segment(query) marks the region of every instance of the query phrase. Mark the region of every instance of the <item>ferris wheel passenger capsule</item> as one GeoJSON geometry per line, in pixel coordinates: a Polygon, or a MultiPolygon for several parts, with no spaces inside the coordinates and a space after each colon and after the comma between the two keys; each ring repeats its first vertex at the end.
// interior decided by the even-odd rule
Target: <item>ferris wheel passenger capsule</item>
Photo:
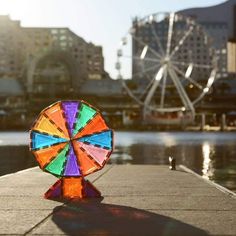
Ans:
{"type": "Polygon", "coordinates": [[[155,20],[154,19],[153,15],[150,15],[148,21],[150,23],[151,23],[155,20]]]}
{"type": "Polygon", "coordinates": [[[127,38],[125,37],[123,37],[121,41],[122,45],[126,45],[127,43],[127,38]]]}
{"type": "Polygon", "coordinates": [[[120,57],[123,55],[122,51],[123,50],[119,49],[117,51],[117,56],[120,57]]]}
{"type": "Polygon", "coordinates": [[[115,67],[118,71],[119,70],[121,69],[121,65],[120,62],[116,62],[115,67]]]}

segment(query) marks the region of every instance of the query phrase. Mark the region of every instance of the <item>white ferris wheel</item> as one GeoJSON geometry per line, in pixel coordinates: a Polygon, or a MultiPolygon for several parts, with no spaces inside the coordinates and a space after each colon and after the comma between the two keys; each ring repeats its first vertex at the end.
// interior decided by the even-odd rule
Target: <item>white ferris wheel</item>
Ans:
{"type": "Polygon", "coordinates": [[[190,18],[176,13],[157,13],[141,19],[135,19],[132,26],[126,35],[122,38],[120,46],[117,52],[117,59],[116,68],[118,72],[118,77],[121,81],[126,91],[142,108],[142,114],[143,120],[151,119],[156,117],[158,122],[158,117],[175,117],[177,122],[181,119],[188,117],[189,121],[193,121],[195,114],[195,106],[209,91],[216,77],[217,70],[215,53],[213,48],[211,39],[200,25],[190,18]],[[128,70],[130,75],[124,75],[128,70]]]}

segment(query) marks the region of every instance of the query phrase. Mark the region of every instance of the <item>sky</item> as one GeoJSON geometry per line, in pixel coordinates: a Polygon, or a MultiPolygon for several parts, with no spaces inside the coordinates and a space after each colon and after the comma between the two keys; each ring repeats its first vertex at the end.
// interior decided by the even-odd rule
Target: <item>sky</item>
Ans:
{"type": "Polygon", "coordinates": [[[135,16],[143,17],[153,13],[162,12],[172,12],[187,8],[209,6],[219,4],[225,0],[115,0],[33,0],[0,0],[0,15],[10,15],[11,19],[16,20],[20,20],[22,26],[39,27],[68,27],[75,33],[87,41],[103,47],[103,53],[105,61],[105,69],[113,79],[117,77],[117,73],[115,69],[116,54],[121,38],[124,36],[131,26],[132,20],[135,16]]]}

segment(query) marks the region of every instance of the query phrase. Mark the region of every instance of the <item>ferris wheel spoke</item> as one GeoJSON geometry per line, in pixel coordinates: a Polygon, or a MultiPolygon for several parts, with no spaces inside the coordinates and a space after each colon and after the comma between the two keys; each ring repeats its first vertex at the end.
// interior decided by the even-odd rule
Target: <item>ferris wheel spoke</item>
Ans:
{"type": "Polygon", "coordinates": [[[125,89],[128,95],[136,101],[139,105],[143,105],[143,104],[133,93],[128,87],[126,83],[125,83],[123,79],[121,81],[122,85],[125,89]]]}
{"type": "Polygon", "coordinates": [[[136,56],[131,56],[125,55],[122,57],[127,58],[135,60],[146,61],[150,62],[148,61],[153,62],[160,62],[160,59],[158,59],[146,57],[142,59],[140,57],[136,56]]]}
{"type": "Polygon", "coordinates": [[[134,77],[138,75],[142,74],[146,72],[148,72],[152,70],[156,69],[161,65],[159,64],[155,64],[155,65],[148,67],[143,70],[136,73],[132,74],[132,77],[134,77]]]}
{"type": "Polygon", "coordinates": [[[158,52],[151,47],[145,43],[143,41],[132,34],[131,34],[133,39],[139,43],[145,47],[143,48],[148,47],[148,50],[158,58],[161,59],[162,57],[158,52]]]}
{"type": "Polygon", "coordinates": [[[165,95],[166,87],[167,74],[167,70],[165,70],[164,73],[163,81],[161,93],[160,107],[163,108],[164,106],[165,95]]]}
{"type": "Polygon", "coordinates": [[[148,84],[141,94],[139,95],[139,99],[141,99],[145,93],[149,90],[151,86],[154,82],[155,81],[155,77],[153,77],[148,84]]]}
{"type": "Polygon", "coordinates": [[[167,47],[166,45],[167,50],[166,52],[167,58],[170,54],[171,48],[171,44],[173,32],[173,29],[175,17],[175,13],[171,13],[169,17],[169,26],[168,30],[167,43],[167,47]]]}
{"type": "Polygon", "coordinates": [[[183,87],[175,71],[170,67],[169,66],[168,71],[170,76],[176,88],[176,89],[180,96],[182,102],[185,107],[186,108],[192,112],[193,113],[194,113],[194,109],[193,105],[183,87]]]}
{"type": "Polygon", "coordinates": [[[184,43],[186,39],[190,36],[193,31],[194,27],[192,24],[189,29],[180,40],[179,42],[175,47],[171,53],[170,58],[172,58],[179,50],[184,43]]]}
{"type": "Polygon", "coordinates": [[[187,80],[197,87],[198,89],[203,90],[202,84],[201,86],[199,83],[198,83],[193,79],[189,76],[185,76],[187,75],[182,71],[176,67],[174,65],[173,68],[176,72],[180,74],[187,80]]]}
{"type": "Polygon", "coordinates": [[[193,101],[193,105],[194,105],[200,101],[205,95],[205,93],[203,91],[200,96],[198,98],[193,101]]]}
{"type": "Polygon", "coordinates": [[[156,90],[159,85],[164,73],[165,73],[166,67],[166,65],[162,66],[161,66],[157,73],[156,73],[154,77],[154,81],[151,88],[150,89],[150,90],[145,99],[144,104],[146,106],[148,106],[149,105],[151,100],[154,95],[156,90]]]}
{"type": "Polygon", "coordinates": [[[158,36],[157,35],[156,31],[154,27],[154,24],[151,24],[151,26],[152,32],[154,36],[158,46],[160,50],[160,52],[163,56],[165,54],[164,51],[162,44],[158,36]]]}

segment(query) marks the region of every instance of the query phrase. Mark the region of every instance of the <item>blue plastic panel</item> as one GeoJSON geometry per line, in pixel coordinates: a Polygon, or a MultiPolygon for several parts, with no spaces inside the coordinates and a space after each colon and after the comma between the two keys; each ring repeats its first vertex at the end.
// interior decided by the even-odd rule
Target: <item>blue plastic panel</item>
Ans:
{"type": "Polygon", "coordinates": [[[104,147],[102,148],[112,149],[112,132],[113,131],[110,130],[106,131],[99,133],[88,136],[83,137],[78,139],[78,141],[91,144],[95,146],[104,147]]]}
{"type": "Polygon", "coordinates": [[[55,144],[60,143],[67,142],[67,140],[65,139],[53,136],[40,133],[32,131],[31,136],[31,147],[34,151],[34,149],[38,149],[51,146],[55,144]]]}

